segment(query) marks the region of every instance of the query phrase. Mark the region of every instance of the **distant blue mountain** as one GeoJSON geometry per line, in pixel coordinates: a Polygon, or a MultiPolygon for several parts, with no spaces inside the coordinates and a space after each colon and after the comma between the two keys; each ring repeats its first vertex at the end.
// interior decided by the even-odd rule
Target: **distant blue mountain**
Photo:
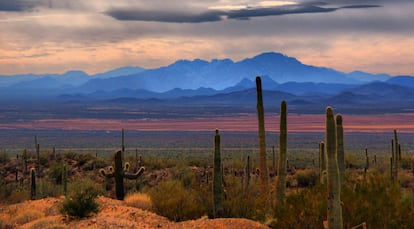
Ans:
{"type": "Polygon", "coordinates": [[[387,80],[386,82],[390,84],[397,85],[401,86],[406,87],[414,88],[414,77],[410,76],[395,76],[397,77],[393,77],[387,80]]]}
{"type": "Polygon", "coordinates": [[[123,67],[108,71],[103,73],[99,73],[91,76],[93,77],[91,78],[97,79],[95,78],[104,79],[116,77],[131,75],[139,73],[145,71],[145,69],[140,67],[125,66],[127,67],[123,67]]]}

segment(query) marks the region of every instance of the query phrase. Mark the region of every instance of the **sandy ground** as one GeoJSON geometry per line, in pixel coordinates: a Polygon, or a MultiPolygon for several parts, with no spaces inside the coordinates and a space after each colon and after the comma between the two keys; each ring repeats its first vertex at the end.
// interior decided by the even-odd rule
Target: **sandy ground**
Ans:
{"type": "Polygon", "coordinates": [[[199,229],[221,228],[238,229],[252,229],[269,228],[259,223],[252,220],[231,218],[227,219],[210,219],[204,218],[176,223],[170,221],[166,218],[155,214],[151,212],[132,207],[125,206],[124,202],[103,197],[99,197],[98,202],[100,206],[100,212],[87,219],[77,220],[70,220],[64,217],[59,213],[58,209],[61,199],[55,198],[49,198],[32,201],[26,201],[22,203],[12,205],[0,206],[0,220],[5,228],[163,228],[180,229],[184,228],[199,229]],[[29,214],[25,217],[19,217],[26,211],[36,212],[41,214],[37,217],[29,216],[35,214],[29,214]]]}

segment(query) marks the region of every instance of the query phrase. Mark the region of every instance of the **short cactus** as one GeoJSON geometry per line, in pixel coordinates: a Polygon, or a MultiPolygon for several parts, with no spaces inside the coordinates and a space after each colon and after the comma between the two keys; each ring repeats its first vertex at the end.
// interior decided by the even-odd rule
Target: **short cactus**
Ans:
{"type": "Polygon", "coordinates": [[[63,192],[66,197],[67,193],[67,169],[66,164],[64,164],[62,170],[62,178],[63,188],[63,192]]]}
{"type": "Polygon", "coordinates": [[[114,158],[115,164],[115,168],[109,170],[111,171],[107,172],[101,168],[100,173],[103,175],[107,178],[110,178],[115,177],[116,189],[116,198],[119,200],[123,200],[125,196],[124,187],[124,178],[133,180],[138,178],[142,175],[146,168],[142,167],[135,173],[128,173],[129,166],[129,162],[124,168],[122,165],[122,151],[117,151],[114,158]]]}

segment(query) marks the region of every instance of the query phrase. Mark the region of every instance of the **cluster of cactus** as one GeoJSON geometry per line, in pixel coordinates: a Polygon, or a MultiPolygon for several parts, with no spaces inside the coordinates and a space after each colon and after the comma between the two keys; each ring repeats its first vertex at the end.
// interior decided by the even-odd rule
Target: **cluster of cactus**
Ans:
{"type": "Polygon", "coordinates": [[[341,180],[339,175],[338,160],[337,153],[338,149],[337,140],[337,126],[335,120],[333,111],[331,107],[326,108],[326,130],[325,143],[327,158],[327,171],[328,205],[327,213],[328,223],[328,229],[339,229],[343,228],[342,215],[342,211],[340,195],[341,191],[341,180]]]}
{"type": "Polygon", "coordinates": [[[265,133],[264,110],[263,101],[262,88],[261,79],[258,75],[256,78],[257,101],[258,128],[259,146],[259,159],[260,181],[260,187],[262,194],[263,195],[267,195],[268,189],[268,180],[267,165],[266,158],[267,160],[266,151],[266,137],[265,133]]]}
{"type": "Polygon", "coordinates": [[[217,128],[215,131],[214,141],[213,166],[213,201],[214,217],[222,217],[223,215],[223,208],[222,201],[223,197],[222,186],[223,176],[222,172],[221,159],[220,138],[219,131],[217,128]]]}
{"type": "Polygon", "coordinates": [[[116,187],[115,185],[116,197],[119,200],[123,200],[125,196],[124,187],[124,178],[127,179],[134,180],[138,178],[142,175],[146,168],[142,167],[135,173],[129,173],[129,163],[126,163],[124,168],[123,166],[122,157],[122,151],[117,151],[114,157],[115,164],[114,165],[114,169],[110,168],[109,172],[108,172],[103,169],[100,170],[100,173],[104,176],[109,179],[114,177],[115,179],[116,187]]]}
{"type": "Polygon", "coordinates": [[[281,105],[280,114],[280,124],[279,143],[279,147],[278,168],[277,175],[278,175],[276,187],[276,202],[278,203],[282,203],[284,198],[286,186],[286,181],[287,159],[287,106],[285,101],[282,101],[281,105]]]}

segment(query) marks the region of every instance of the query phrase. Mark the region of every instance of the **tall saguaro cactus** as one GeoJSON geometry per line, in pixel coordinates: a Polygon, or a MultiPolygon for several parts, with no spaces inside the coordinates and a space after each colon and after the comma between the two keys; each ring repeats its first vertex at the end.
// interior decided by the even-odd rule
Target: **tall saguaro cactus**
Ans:
{"type": "Polygon", "coordinates": [[[339,113],[337,116],[336,114],[336,135],[337,143],[336,141],[337,147],[337,158],[339,170],[339,175],[341,184],[344,184],[345,180],[345,168],[344,149],[344,137],[342,121],[342,117],[339,113]]]}
{"type": "Polygon", "coordinates": [[[263,101],[262,88],[261,79],[258,75],[256,78],[257,100],[257,104],[258,126],[259,148],[259,158],[260,180],[260,185],[261,191],[263,195],[267,195],[268,189],[268,178],[267,167],[266,158],[267,160],[266,151],[266,138],[265,134],[264,111],[263,101]]]}
{"type": "Polygon", "coordinates": [[[279,141],[278,174],[276,190],[276,199],[277,203],[283,203],[284,195],[285,195],[286,183],[286,178],[287,156],[287,106],[285,101],[282,101],[281,105],[280,114],[280,126],[279,141]]]}
{"type": "Polygon", "coordinates": [[[123,200],[125,195],[124,190],[124,178],[132,180],[139,178],[143,173],[145,169],[146,168],[142,167],[135,173],[128,173],[129,165],[130,164],[126,164],[124,169],[122,162],[122,151],[117,151],[114,158],[115,163],[115,167],[113,171],[106,172],[105,170],[101,169],[100,172],[103,175],[107,178],[110,178],[115,177],[115,181],[116,185],[115,187],[116,191],[116,196],[118,200],[123,200]]]}
{"type": "Polygon", "coordinates": [[[125,151],[125,142],[124,133],[124,129],[122,129],[122,131],[121,136],[122,134],[121,141],[121,150],[123,154],[125,151]]]}
{"type": "Polygon", "coordinates": [[[214,143],[214,147],[213,162],[214,160],[213,169],[213,201],[214,217],[221,217],[223,216],[223,212],[222,197],[223,199],[222,190],[222,178],[223,174],[222,173],[221,159],[220,138],[219,131],[217,128],[215,131],[214,143]]]}
{"type": "Polygon", "coordinates": [[[31,193],[31,198],[33,201],[36,197],[36,173],[34,168],[33,167],[30,171],[30,180],[31,186],[30,184],[31,190],[30,195],[31,193]]]}
{"type": "Polygon", "coordinates": [[[340,186],[339,171],[338,167],[336,147],[337,147],[336,138],[336,125],[333,112],[331,107],[326,108],[326,141],[325,139],[327,158],[327,175],[328,177],[327,181],[328,195],[328,210],[327,208],[328,228],[331,229],[343,229],[342,216],[342,210],[340,196],[341,189],[340,186]]]}

